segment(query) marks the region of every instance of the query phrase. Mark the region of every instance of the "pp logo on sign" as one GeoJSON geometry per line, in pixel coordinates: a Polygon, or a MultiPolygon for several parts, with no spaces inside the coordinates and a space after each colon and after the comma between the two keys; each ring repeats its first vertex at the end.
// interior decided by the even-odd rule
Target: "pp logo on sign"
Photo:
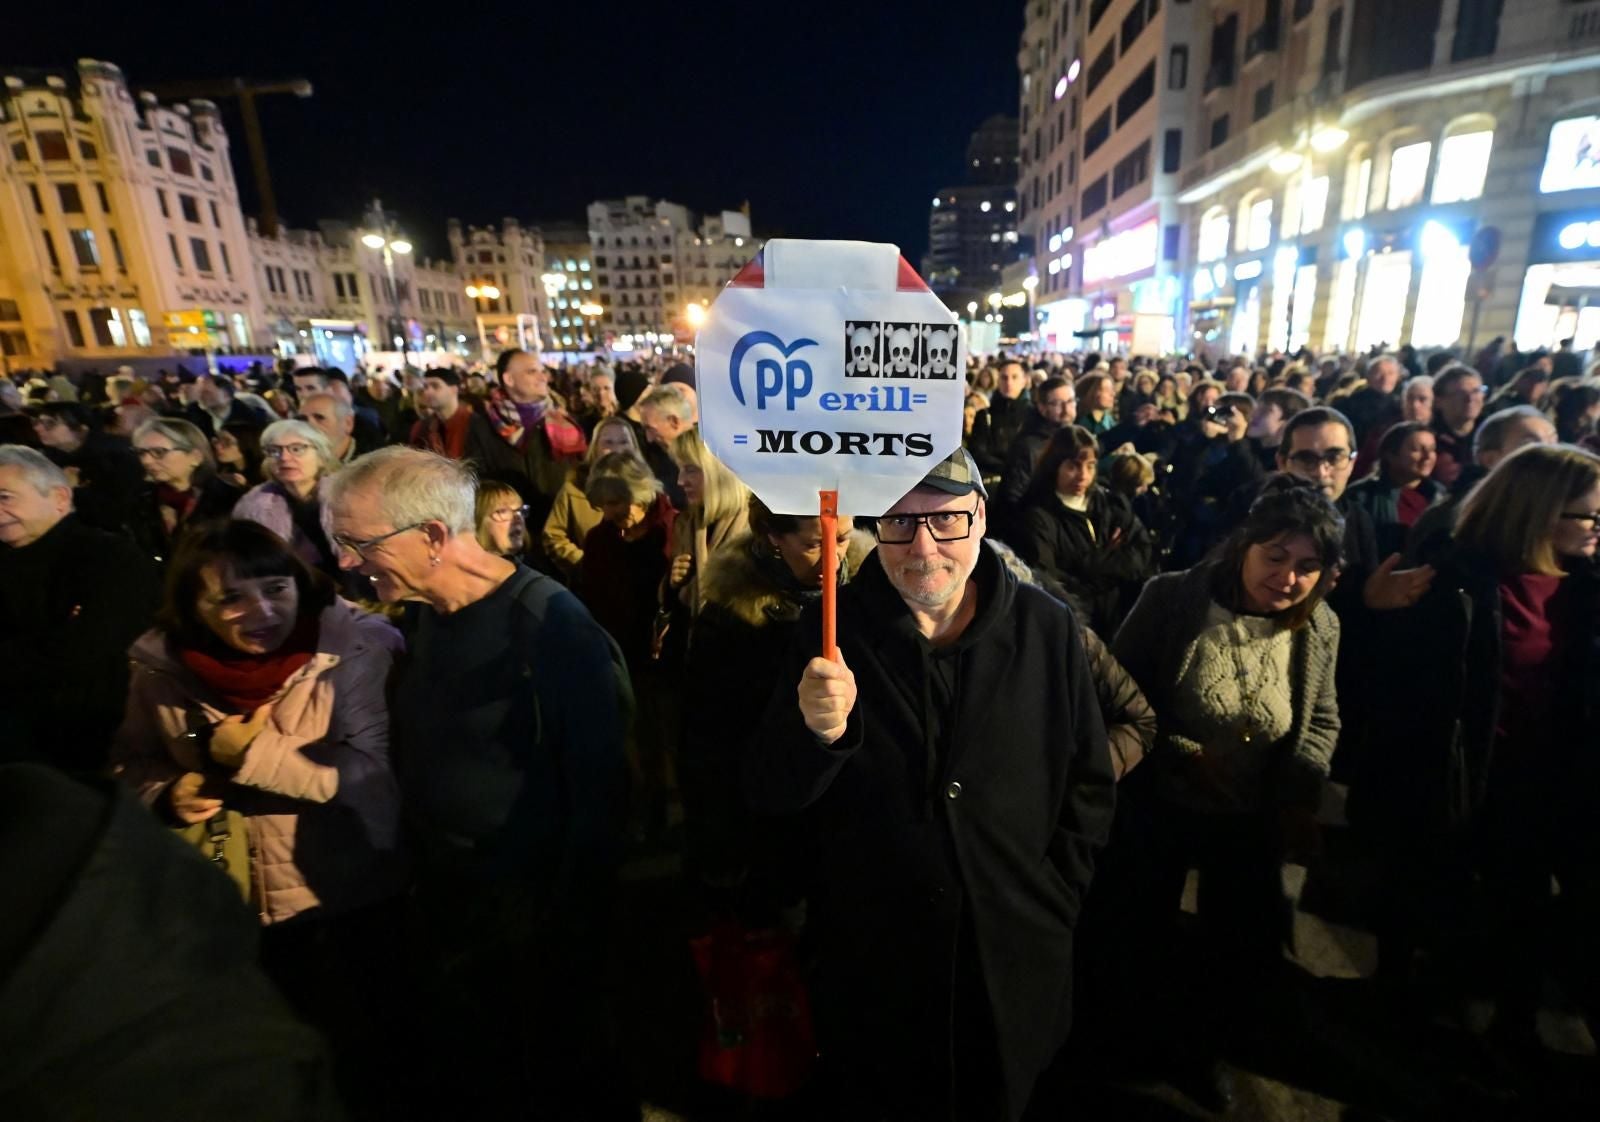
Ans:
{"type": "Polygon", "coordinates": [[[954,380],[958,375],[955,364],[958,340],[957,327],[947,324],[846,321],[845,326],[845,375],[852,378],[877,378],[954,380]]]}
{"type": "Polygon", "coordinates": [[[784,407],[792,411],[799,399],[809,396],[813,385],[813,372],[809,362],[792,357],[796,351],[817,345],[816,341],[804,337],[788,344],[770,331],[753,331],[740,338],[730,354],[729,368],[732,391],[739,405],[746,406],[746,400],[741,370],[747,354],[756,348],[772,348],[786,361],[767,356],[755,360],[755,408],[765,410],[769,399],[784,397],[784,407]]]}

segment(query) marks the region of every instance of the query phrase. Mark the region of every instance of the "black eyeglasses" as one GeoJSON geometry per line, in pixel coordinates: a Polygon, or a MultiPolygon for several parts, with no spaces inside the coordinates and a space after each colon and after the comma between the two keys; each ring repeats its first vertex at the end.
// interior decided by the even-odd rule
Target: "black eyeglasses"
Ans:
{"type": "Polygon", "coordinates": [[[932,539],[937,542],[952,542],[969,538],[976,513],[976,507],[972,510],[942,511],[917,515],[909,514],[884,516],[874,520],[874,534],[880,544],[895,545],[910,544],[915,541],[919,526],[926,526],[932,539]]]}
{"type": "Polygon", "coordinates": [[[529,511],[528,505],[497,508],[490,512],[490,519],[497,523],[507,523],[514,517],[520,515],[525,519],[529,511]]]}
{"type": "Polygon", "coordinates": [[[1324,451],[1304,450],[1291,454],[1287,457],[1288,461],[1306,470],[1311,471],[1324,464],[1336,468],[1354,459],[1355,455],[1350,450],[1343,448],[1331,448],[1324,451]]]}
{"type": "Polygon", "coordinates": [[[1561,520],[1567,520],[1588,523],[1591,529],[1600,524],[1600,511],[1593,512],[1563,512],[1557,517],[1561,520]]]}
{"type": "Polygon", "coordinates": [[[358,541],[342,535],[334,535],[332,542],[336,548],[350,552],[362,560],[367,560],[366,551],[387,540],[414,529],[419,528],[426,523],[418,522],[369,539],[358,541]]]}

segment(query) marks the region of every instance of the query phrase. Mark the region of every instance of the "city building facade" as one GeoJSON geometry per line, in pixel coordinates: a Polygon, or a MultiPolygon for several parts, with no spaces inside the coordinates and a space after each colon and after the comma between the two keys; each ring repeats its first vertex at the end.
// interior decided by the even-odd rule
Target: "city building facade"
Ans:
{"type": "Polygon", "coordinates": [[[752,235],[748,210],[724,211],[696,222],[694,214],[681,204],[631,195],[623,199],[595,201],[588,208],[588,229],[596,288],[603,311],[599,322],[606,349],[618,353],[688,344],[704,313],[690,308],[704,308],[747,261],[759,251],[762,243],[752,235]]]}
{"type": "MultiPolygon", "coordinates": [[[[1038,344],[1048,349],[1169,350],[1173,346],[1181,305],[1179,269],[1182,229],[1176,193],[1191,126],[1190,57],[1195,5],[1142,0],[1093,0],[1087,5],[1051,0],[1029,2],[1020,53],[1022,150],[1017,184],[1021,229],[1033,263],[1029,295],[1038,344]]],[[[1003,296],[1017,301],[1026,294],[1007,292],[1003,296]]]]}
{"type": "Polygon", "coordinates": [[[1196,109],[1203,150],[1184,164],[1180,194],[1185,217],[1186,348],[1211,352],[1359,351],[1405,344],[1470,353],[1496,335],[1528,350],[1576,337],[1578,350],[1592,349],[1600,338],[1600,236],[1600,1],[1456,0],[1400,6],[1368,0],[1302,0],[1268,5],[1218,1],[1196,7],[1203,22],[1206,82],[1196,109]]]}
{"type": "Polygon", "coordinates": [[[7,72],[0,104],[0,352],[11,366],[45,366],[73,356],[113,363],[124,357],[250,347],[254,334],[255,286],[248,241],[229,156],[228,138],[214,104],[203,101],[164,107],[149,95],[135,95],[114,64],[84,59],[69,73],[7,72]]]}

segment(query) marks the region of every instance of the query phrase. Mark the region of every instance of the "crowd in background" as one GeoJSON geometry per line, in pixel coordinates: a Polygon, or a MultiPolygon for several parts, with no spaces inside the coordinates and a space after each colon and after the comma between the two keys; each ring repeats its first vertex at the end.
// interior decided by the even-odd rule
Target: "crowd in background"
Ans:
{"type": "MultiPolygon", "coordinates": [[[[227,374],[0,379],[0,761],[38,761],[75,776],[113,775],[174,829],[237,820],[250,848],[244,894],[262,927],[260,963],[295,1012],[332,1042],[338,1091],[361,1116],[395,1117],[413,1092],[437,1112],[445,1071],[471,1071],[476,1108],[555,1095],[585,1116],[634,1117],[603,999],[607,921],[620,861],[659,848],[681,851],[685,896],[699,913],[806,939],[816,866],[805,817],[754,814],[745,757],[794,689],[788,652],[821,594],[821,522],[766,509],[704,445],[692,368],[669,359],[552,368],[515,349],[487,368],[356,372],[305,366],[227,374]],[[427,1088],[393,1079],[398,1060],[427,1088]]],[[[1292,936],[1281,866],[1319,862],[1330,822],[1348,829],[1381,870],[1362,905],[1380,946],[1375,986],[1397,1015],[1428,1020],[1473,994],[1495,1003],[1487,1047],[1534,1053],[1550,983],[1600,1031],[1600,974],[1587,943],[1600,927],[1600,757],[1596,750],[1600,386],[1570,349],[1524,355],[1497,339],[1478,354],[1275,355],[1204,362],[1071,353],[972,360],[963,441],[978,504],[965,526],[1013,577],[1068,606],[1081,633],[1117,796],[1092,884],[1074,884],[1080,1009],[1068,1048],[1112,1057],[1132,1037],[1201,1106],[1226,1110],[1234,1094],[1221,1050],[1241,989],[1278,985],[1292,936]],[[1189,871],[1201,876],[1193,956],[1175,955],[1189,871]]],[[[840,523],[841,583],[864,571],[873,548],[953,541],[923,513],[922,522],[863,515],[840,523]]],[[[52,909],[72,877],[64,870],[0,922],[0,983],[52,909]]],[[[961,1117],[1020,1117],[1030,1084],[997,1056],[1012,1097],[961,1117]]],[[[961,691],[926,665],[929,712],[961,691]]],[[[29,786],[29,799],[78,797],[29,786]]]]}

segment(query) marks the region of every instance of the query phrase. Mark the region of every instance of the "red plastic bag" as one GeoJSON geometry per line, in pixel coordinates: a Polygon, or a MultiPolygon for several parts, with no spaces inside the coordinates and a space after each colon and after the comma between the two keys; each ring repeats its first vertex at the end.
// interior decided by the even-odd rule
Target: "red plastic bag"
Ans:
{"type": "Polygon", "coordinates": [[[817,1057],[808,996],[796,965],[792,937],[773,930],[751,931],[733,923],[715,927],[710,934],[690,940],[706,999],[706,1019],[699,1050],[699,1075],[708,1082],[763,1099],[779,1099],[794,1094],[805,1085],[817,1057]]]}

